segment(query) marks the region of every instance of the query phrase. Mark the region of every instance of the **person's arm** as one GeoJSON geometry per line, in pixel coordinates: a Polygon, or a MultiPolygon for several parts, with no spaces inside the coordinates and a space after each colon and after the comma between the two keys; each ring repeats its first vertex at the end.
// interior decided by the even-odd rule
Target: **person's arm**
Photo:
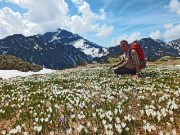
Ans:
{"type": "Polygon", "coordinates": [[[139,77],[140,75],[140,63],[138,55],[136,51],[134,50],[131,51],[133,61],[135,65],[136,71],[136,75],[135,76],[139,77]]]}
{"type": "Polygon", "coordinates": [[[136,64],[136,75],[135,76],[139,77],[140,75],[140,68],[139,64],[136,64]]]}
{"type": "Polygon", "coordinates": [[[123,58],[121,61],[114,65],[116,66],[120,65],[125,62],[124,61],[123,58]]]}
{"type": "Polygon", "coordinates": [[[112,68],[113,68],[124,63],[124,60],[123,59],[116,64],[111,67],[112,68]]]}

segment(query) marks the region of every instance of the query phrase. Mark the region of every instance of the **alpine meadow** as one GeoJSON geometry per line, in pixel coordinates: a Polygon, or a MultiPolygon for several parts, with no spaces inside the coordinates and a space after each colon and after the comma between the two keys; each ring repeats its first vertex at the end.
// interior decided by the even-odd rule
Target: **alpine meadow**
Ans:
{"type": "Polygon", "coordinates": [[[109,64],[96,64],[96,66],[93,65],[58,71],[54,73],[41,75],[35,75],[27,77],[18,77],[5,80],[1,80],[0,91],[1,102],[0,107],[0,126],[1,134],[35,134],[46,135],[80,134],[84,135],[97,134],[116,134],[129,135],[146,134],[148,135],[157,134],[161,135],[166,134],[177,135],[180,131],[180,78],[180,70],[179,66],[165,65],[148,65],[143,71],[144,77],[139,79],[126,75],[115,75],[112,70],[109,70],[109,64]]]}

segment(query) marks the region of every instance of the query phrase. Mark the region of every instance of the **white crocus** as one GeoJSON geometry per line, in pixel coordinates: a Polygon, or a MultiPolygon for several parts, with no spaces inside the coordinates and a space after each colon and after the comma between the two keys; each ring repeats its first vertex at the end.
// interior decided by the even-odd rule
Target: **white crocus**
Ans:
{"type": "Polygon", "coordinates": [[[3,135],[7,134],[6,133],[6,130],[2,130],[1,133],[3,135]]]}
{"type": "Polygon", "coordinates": [[[125,128],[126,127],[126,123],[122,122],[121,124],[122,128],[125,128]]]}
{"type": "Polygon", "coordinates": [[[106,116],[105,115],[103,112],[100,116],[101,120],[102,119],[106,116]]]}
{"type": "Polygon", "coordinates": [[[151,130],[156,130],[156,127],[153,125],[148,124],[150,123],[146,123],[145,127],[144,125],[143,128],[146,132],[146,130],[149,132],[153,131],[151,130]]]}
{"type": "Polygon", "coordinates": [[[93,128],[94,132],[97,132],[97,127],[95,127],[93,128]]]}
{"type": "Polygon", "coordinates": [[[93,117],[96,117],[96,113],[92,113],[93,117]]]}
{"type": "Polygon", "coordinates": [[[110,125],[109,123],[108,128],[112,130],[113,127],[111,123],[110,125]]]}
{"type": "Polygon", "coordinates": [[[42,130],[42,126],[34,126],[34,130],[40,132],[42,130]]]}
{"type": "Polygon", "coordinates": [[[72,128],[70,128],[66,130],[66,133],[67,135],[71,135],[72,131],[72,128]]]}
{"type": "Polygon", "coordinates": [[[163,131],[161,131],[160,130],[159,135],[164,135],[163,131]]]}
{"type": "Polygon", "coordinates": [[[45,122],[48,122],[49,118],[47,116],[45,119],[45,122]]]}
{"type": "Polygon", "coordinates": [[[9,133],[12,134],[17,134],[18,132],[19,131],[15,128],[13,129],[11,129],[9,133]]]}
{"type": "Polygon", "coordinates": [[[78,128],[77,129],[78,132],[80,133],[84,126],[80,124],[78,128]]]}
{"type": "Polygon", "coordinates": [[[113,118],[110,116],[106,117],[108,118],[110,122],[111,122],[113,118]]]}
{"type": "Polygon", "coordinates": [[[115,115],[117,115],[118,111],[118,109],[115,109],[114,112],[115,115]]]}
{"type": "Polygon", "coordinates": [[[119,117],[116,117],[116,123],[118,123],[118,125],[121,121],[119,117]]]}
{"type": "Polygon", "coordinates": [[[106,130],[105,133],[107,135],[114,135],[114,132],[110,130],[106,130]]]}
{"type": "Polygon", "coordinates": [[[172,123],[174,120],[174,118],[172,117],[170,119],[172,123]]]}
{"type": "Polygon", "coordinates": [[[170,110],[168,111],[171,116],[173,113],[173,112],[174,111],[170,110]]]}
{"type": "Polygon", "coordinates": [[[17,129],[20,134],[21,132],[21,126],[19,125],[15,127],[17,128],[15,129],[17,129]]]}
{"type": "Polygon", "coordinates": [[[39,119],[37,118],[35,118],[35,120],[37,123],[39,119]]]}
{"type": "Polygon", "coordinates": [[[44,118],[41,118],[40,121],[43,122],[44,120],[44,118]]]}
{"type": "Polygon", "coordinates": [[[102,120],[102,122],[105,126],[106,123],[106,120],[102,120]]]}
{"type": "Polygon", "coordinates": [[[71,117],[72,119],[75,118],[75,114],[72,114],[71,117]]]}
{"type": "Polygon", "coordinates": [[[90,127],[91,125],[91,123],[89,121],[87,124],[87,127],[90,127]]]}
{"type": "Polygon", "coordinates": [[[116,131],[117,130],[120,134],[122,131],[122,129],[120,124],[115,124],[116,131]]]}
{"type": "Polygon", "coordinates": [[[127,131],[129,131],[129,128],[127,127],[124,129],[127,131]]]}
{"type": "Polygon", "coordinates": [[[176,129],[172,129],[171,133],[173,134],[171,135],[177,135],[176,129]]]}
{"type": "Polygon", "coordinates": [[[42,130],[42,126],[38,126],[37,129],[38,133],[39,132],[42,130]]]}
{"type": "Polygon", "coordinates": [[[124,119],[129,121],[130,123],[131,119],[131,115],[129,113],[128,116],[124,116],[124,119]]]}
{"type": "Polygon", "coordinates": [[[28,135],[28,132],[24,132],[23,135],[28,135]]]}
{"type": "Polygon", "coordinates": [[[52,109],[50,105],[49,108],[49,112],[52,113],[52,109]]]}
{"type": "Polygon", "coordinates": [[[173,126],[168,122],[166,122],[167,126],[169,127],[173,126]]]}

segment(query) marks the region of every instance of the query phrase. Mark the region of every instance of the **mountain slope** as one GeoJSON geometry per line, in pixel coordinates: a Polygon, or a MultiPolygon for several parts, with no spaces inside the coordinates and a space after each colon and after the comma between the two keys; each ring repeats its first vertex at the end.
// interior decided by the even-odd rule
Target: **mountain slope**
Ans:
{"type": "Polygon", "coordinates": [[[180,37],[179,39],[168,42],[168,45],[172,47],[173,49],[177,49],[179,56],[180,54],[180,37]]]}
{"type": "MultiPolygon", "coordinates": [[[[151,38],[144,38],[140,40],[136,40],[136,42],[139,42],[144,51],[146,57],[152,58],[153,57],[154,59],[158,59],[163,56],[171,56],[176,57],[180,55],[179,52],[178,48],[180,48],[180,43],[179,45],[177,41],[178,41],[180,40],[176,40],[172,42],[167,43],[161,40],[155,40],[151,38]]],[[[109,51],[109,55],[112,56],[117,55],[119,53],[123,53],[123,52],[119,45],[118,45],[114,47],[110,47],[108,51],[109,51]]]]}
{"type": "Polygon", "coordinates": [[[46,68],[56,69],[60,69],[77,66],[77,64],[83,64],[84,62],[88,62],[89,59],[86,54],[85,54],[74,47],[69,45],[65,46],[63,45],[59,45],[48,42],[45,42],[42,38],[38,36],[34,36],[26,37],[20,34],[15,34],[17,35],[10,36],[1,40],[0,41],[0,54],[8,54],[16,56],[25,60],[36,64],[41,65],[46,68]]]}
{"type": "Polygon", "coordinates": [[[178,50],[174,48],[167,43],[161,40],[155,40],[151,38],[144,38],[138,41],[141,45],[145,52],[146,57],[148,57],[153,58],[151,57],[159,58],[163,56],[171,56],[175,57],[178,56],[178,50]]]}
{"type": "Polygon", "coordinates": [[[68,45],[72,45],[79,50],[83,52],[87,55],[90,57],[88,58],[100,57],[108,55],[108,53],[109,53],[107,48],[100,46],[94,43],[89,41],[86,39],[82,37],[77,34],[74,34],[68,31],[60,29],[59,29],[55,32],[48,32],[43,35],[38,35],[40,36],[47,42],[52,43],[57,46],[68,45]]]}

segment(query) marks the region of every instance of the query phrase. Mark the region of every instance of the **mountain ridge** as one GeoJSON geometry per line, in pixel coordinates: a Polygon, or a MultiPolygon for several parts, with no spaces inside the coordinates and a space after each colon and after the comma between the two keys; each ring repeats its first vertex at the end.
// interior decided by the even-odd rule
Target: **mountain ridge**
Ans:
{"type": "MultiPolygon", "coordinates": [[[[94,61],[100,62],[106,60],[109,56],[113,56],[118,54],[122,54],[123,52],[119,46],[119,45],[114,46],[107,48],[108,47],[103,47],[86,39],[82,37],[77,34],[73,34],[73,33],[59,28],[56,32],[48,32],[41,35],[40,34],[32,36],[26,37],[21,34],[16,34],[12,35],[0,40],[0,54],[8,54],[13,55],[17,57],[22,58],[27,61],[40,65],[46,68],[55,69],[62,69],[71,67],[75,67],[78,65],[83,65],[89,62],[94,61]]],[[[153,57],[157,59],[163,56],[168,55],[175,57],[180,55],[180,39],[174,40],[167,43],[161,40],[156,40],[149,38],[144,38],[140,40],[137,40],[142,46],[145,52],[146,57],[153,57]]]]}

